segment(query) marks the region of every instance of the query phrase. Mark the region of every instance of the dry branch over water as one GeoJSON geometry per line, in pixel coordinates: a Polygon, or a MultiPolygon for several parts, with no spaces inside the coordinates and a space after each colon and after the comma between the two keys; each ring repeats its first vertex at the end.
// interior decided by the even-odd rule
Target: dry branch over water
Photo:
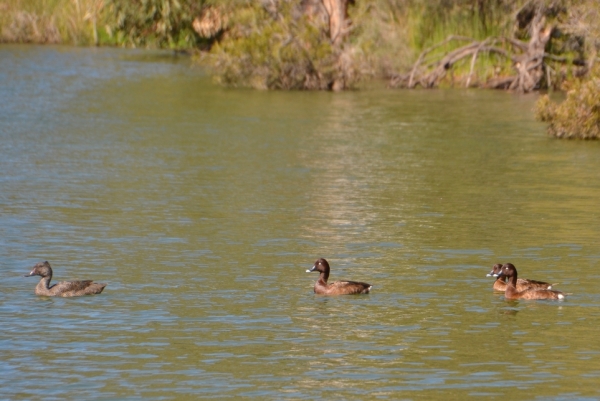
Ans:
{"type": "Polygon", "coordinates": [[[527,33],[527,40],[522,40],[516,37],[488,37],[482,40],[476,40],[472,38],[452,35],[441,42],[423,50],[411,69],[409,73],[395,75],[390,82],[390,87],[403,87],[411,89],[419,85],[425,88],[438,87],[441,82],[454,67],[458,63],[465,60],[470,60],[468,72],[462,74],[463,86],[468,87],[472,85],[496,89],[506,89],[524,93],[539,89],[545,85],[550,86],[550,81],[543,82],[548,67],[544,60],[550,60],[556,63],[565,63],[569,62],[568,58],[555,56],[546,52],[547,45],[555,28],[546,22],[546,14],[557,12],[541,4],[529,3],[529,8],[523,8],[516,14],[516,18],[523,25],[527,33]],[[488,57],[493,54],[509,63],[512,67],[512,74],[491,77],[485,81],[474,83],[473,78],[475,65],[479,57],[488,57]],[[468,43],[445,52],[434,52],[441,48],[460,42],[468,43]]]}

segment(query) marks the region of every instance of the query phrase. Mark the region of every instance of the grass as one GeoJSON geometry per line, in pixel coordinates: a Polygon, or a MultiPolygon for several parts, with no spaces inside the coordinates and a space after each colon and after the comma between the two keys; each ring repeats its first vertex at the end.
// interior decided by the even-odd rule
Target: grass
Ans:
{"type": "MultiPolygon", "coordinates": [[[[412,64],[423,50],[443,41],[450,35],[469,37],[475,40],[481,40],[491,36],[510,36],[512,14],[520,2],[503,0],[478,1],[472,0],[459,1],[455,0],[380,0],[382,1],[358,2],[349,9],[353,27],[350,38],[351,44],[360,50],[359,54],[363,55],[363,65],[369,66],[368,72],[374,76],[390,77],[396,73],[408,71],[412,68],[412,64]]],[[[511,63],[492,54],[482,54],[478,56],[473,76],[483,83],[487,78],[503,74],[511,69],[511,63]]],[[[469,75],[471,63],[470,57],[454,66],[452,73],[445,82],[446,85],[458,84],[462,78],[469,75]]],[[[454,42],[437,49],[429,55],[431,60],[467,43],[454,42]]]]}
{"type": "Polygon", "coordinates": [[[103,0],[0,0],[0,41],[5,42],[28,43],[70,43],[76,45],[89,45],[98,44],[101,39],[98,27],[103,25],[105,18],[103,0]]]}

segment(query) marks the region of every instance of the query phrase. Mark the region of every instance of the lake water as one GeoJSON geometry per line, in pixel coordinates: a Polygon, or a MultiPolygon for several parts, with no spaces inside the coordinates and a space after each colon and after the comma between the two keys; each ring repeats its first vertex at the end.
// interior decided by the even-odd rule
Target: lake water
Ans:
{"type": "Polygon", "coordinates": [[[344,93],[266,92],[218,87],[188,59],[161,52],[0,45],[0,399],[98,399],[149,400],[214,398],[299,399],[596,399],[600,398],[600,248],[600,142],[550,140],[531,112],[537,97],[490,91],[396,91],[374,88],[344,93]],[[556,288],[570,294],[565,301],[506,301],[486,275],[494,263],[514,262],[523,277],[559,283],[556,288]],[[50,261],[56,280],[89,279],[109,283],[102,295],[76,298],[44,298],[32,294],[38,279],[23,277],[37,261],[50,261]],[[325,298],[312,294],[317,274],[305,272],[319,256],[329,259],[332,279],[367,281],[375,286],[369,295],[325,298]]]}

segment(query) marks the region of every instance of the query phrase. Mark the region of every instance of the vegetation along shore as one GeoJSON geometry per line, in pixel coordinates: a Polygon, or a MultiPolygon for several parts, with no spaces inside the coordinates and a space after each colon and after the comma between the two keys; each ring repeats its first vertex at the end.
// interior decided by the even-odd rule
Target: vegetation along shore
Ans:
{"type": "Polygon", "coordinates": [[[600,69],[597,65],[600,42],[600,9],[597,0],[259,0],[0,0],[0,41],[7,43],[56,43],[84,45],[169,48],[194,54],[200,63],[210,67],[217,81],[226,86],[243,86],[261,89],[340,91],[359,87],[361,82],[376,79],[386,81],[389,88],[418,88],[473,87],[507,90],[518,92],[565,90],[567,94],[564,101],[557,105],[546,95],[540,97],[536,112],[537,119],[548,123],[548,133],[559,138],[600,139],[600,69]]]}

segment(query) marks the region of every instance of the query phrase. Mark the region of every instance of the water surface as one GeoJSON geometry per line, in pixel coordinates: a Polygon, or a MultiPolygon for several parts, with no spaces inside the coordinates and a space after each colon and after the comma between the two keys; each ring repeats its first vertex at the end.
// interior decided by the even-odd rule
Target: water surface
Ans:
{"type": "Polygon", "coordinates": [[[0,252],[3,283],[0,295],[0,399],[196,399],[201,398],[322,399],[532,399],[599,398],[600,354],[596,328],[600,325],[599,266],[600,145],[595,142],[568,142],[549,139],[531,114],[536,97],[489,91],[393,91],[373,89],[344,93],[266,92],[220,88],[188,60],[163,53],[106,49],[0,46],[0,252]],[[506,302],[485,276],[494,263],[511,261],[523,277],[553,282],[570,296],[565,302],[536,301],[506,302]],[[50,260],[57,280],[88,278],[109,284],[100,296],[65,299],[34,297],[35,278],[22,278],[37,261],[50,260]],[[304,273],[318,257],[326,257],[332,266],[331,278],[367,281],[375,286],[371,295],[324,298],[311,293],[316,274],[304,273]]]}

